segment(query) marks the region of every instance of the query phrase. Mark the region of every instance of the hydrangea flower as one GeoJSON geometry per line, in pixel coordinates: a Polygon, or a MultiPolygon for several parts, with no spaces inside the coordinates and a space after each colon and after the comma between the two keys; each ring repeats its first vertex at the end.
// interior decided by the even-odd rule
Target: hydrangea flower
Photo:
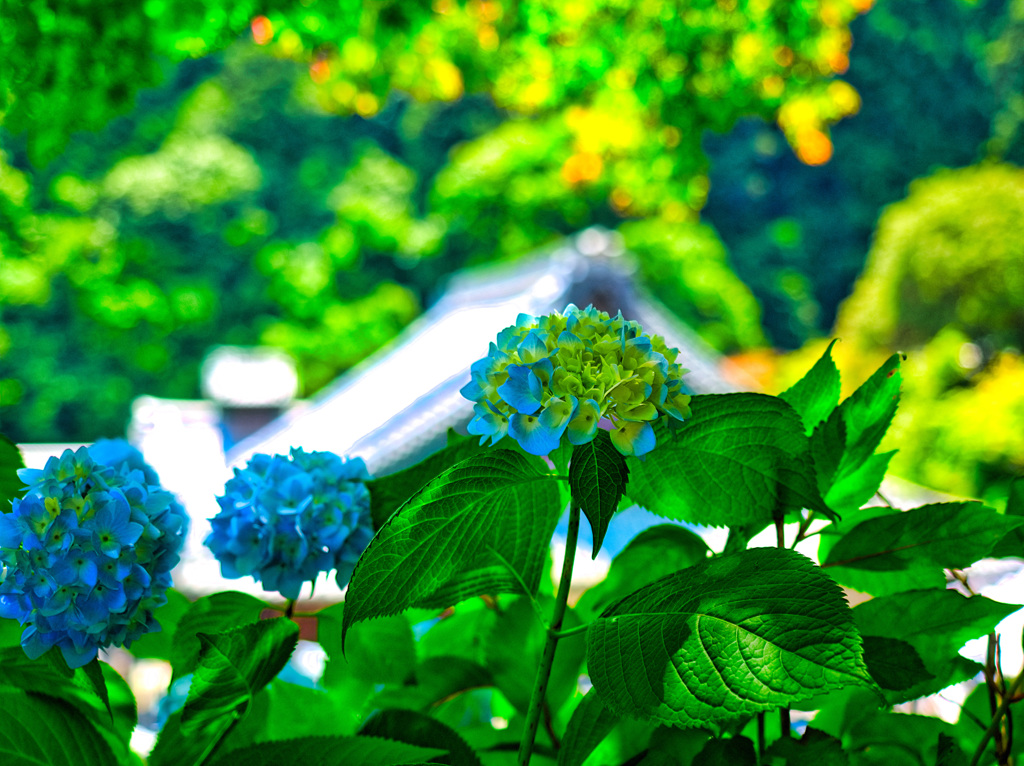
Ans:
{"type": "Polygon", "coordinates": [[[56,645],[71,668],[82,666],[95,658],[100,647],[127,646],[147,632],[160,630],[153,611],[163,605],[188,527],[188,516],[172,495],[160,487],[157,475],[143,460],[140,453],[122,440],[107,440],[50,458],[43,469],[21,469],[18,475],[27,486],[24,497],[13,501],[12,512],[0,514],[0,616],[19,620],[24,627],[20,644],[33,660],[56,645]]]}
{"type": "Polygon", "coordinates": [[[461,389],[462,396],[475,402],[469,433],[481,436],[481,444],[490,439],[492,445],[508,434],[530,454],[545,455],[557,448],[564,435],[574,446],[592,441],[602,418],[611,422],[611,440],[621,454],[640,456],[652,450],[657,442],[651,423],[663,414],[681,420],[689,415],[689,396],[683,392],[682,376],[686,371],[674,363],[679,350],[667,348],[662,337],[644,335],[639,324],[589,307],[582,310],[571,304],[562,312],[539,317],[520,314],[515,325],[501,331],[486,356],[471,365],[471,382],[461,389]]]}
{"type": "Polygon", "coordinates": [[[212,530],[204,542],[220,562],[222,574],[230,579],[251,575],[269,591],[277,591],[289,599],[297,599],[304,582],[314,580],[321,571],[337,570],[336,579],[340,587],[347,585],[357,560],[373,536],[370,512],[370,494],[364,483],[370,477],[361,458],[346,459],[329,452],[308,452],[293,447],[289,456],[257,454],[227,482],[224,496],[217,498],[222,510],[211,520],[212,530]]]}

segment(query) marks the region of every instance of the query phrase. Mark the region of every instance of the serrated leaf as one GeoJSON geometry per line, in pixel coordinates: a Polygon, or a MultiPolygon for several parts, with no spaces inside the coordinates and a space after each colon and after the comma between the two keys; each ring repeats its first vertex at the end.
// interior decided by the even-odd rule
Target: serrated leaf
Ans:
{"type": "Polygon", "coordinates": [[[416,643],[416,649],[419,657],[423,660],[436,656],[459,656],[481,665],[486,662],[486,639],[490,634],[497,620],[497,611],[486,606],[483,601],[477,602],[471,600],[455,606],[452,612],[436,622],[416,643]]]}
{"type": "MultiPolygon", "coordinates": [[[[874,454],[886,432],[898,407],[901,381],[899,354],[894,354],[859,388],[824,420],[816,426],[811,437],[811,449],[818,474],[818,486],[827,503],[831,499],[844,503],[846,507],[857,507],[857,500],[866,496],[861,505],[876,492],[889,460],[874,454]]],[[[842,507],[832,506],[841,512],[842,507]]]]}
{"type": "Polygon", "coordinates": [[[423,764],[441,755],[446,751],[435,748],[424,748],[402,742],[372,737],[307,737],[267,742],[227,751],[212,762],[214,766],[233,766],[237,764],[248,766],[278,766],[289,763],[304,764],[344,764],[348,766],[407,766],[423,764]]]}
{"type": "Polygon", "coordinates": [[[727,739],[711,738],[704,747],[693,759],[692,766],[757,766],[757,758],[754,747],[754,743],[746,737],[732,737],[727,739]]]}
{"type": "Polygon", "coordinates": [[[195,670],[201,647],[197,634],[201,632],[213,633],[257,622],[263,610],[267,608],[267,604],[259,599],[244,593],[233,591],[227,591],[213,594],[196,600],[181,617],[176,627],[172,640],[171,662],[173,671],[172,681],[195,670]]]}
{"type": "Polygon", "coordinates": [[[421,489],[379,530],[357,563],[347,593],[342,638],[351,626],[366,619],[398,613],[413,606],[448,606],[473,595],[518,592],[536,593],[547,558],[550,540],[561,511],[558,488],[539,460],[527,458],[509,450],[491,450],[454,465],[421,489]]]}
{"type": "MultiPolygon", "coordinates": [[[[1010,530],[994,548],[991,555],[998,558],[1009,557],[1024,558],[1024,526],[1010,530]]],[[[1009,517],[1024,517],[1024,478],[1015,478],[1010,485],[1005,515],[1009,517]]]]}
{"type": "Polygon", "coordinates": [[[930,504],[903,512],[870,519],[859,524],[834,545],[822,566],[826,568],[836,566],[877,571],[915,569],[931,566],[953,568],[963,568],[986,556],[1008,531],[1024,523],[1024,518],[1005,517],[977,502],[930,504]]]}
{"type": "Polygon", "coordinates": [[[706,559],[710,550],[702,538],[684,527],[674,524],[663,524],[650,527],[638,534],[612,561],[605,579],[585,592],[576,605],[576,611],[585,619],[590,619],[610,604],[646,584],[673,572],[683,569],[706,559]]]}
{"type": "Polygon", "coordinates": [[[880,368],[845,401],[838,408],[842,415],[846,433],[846,442],[843,456],[835,477],[836,482],[856,469],[873,455],[889,427],[899,404],[901,380],[900,366],[901,358],[899,354],[893,354],[880,368]]]}
{"type": "Polygon", "coordinates": [[[427,483],[449,468],[462,461],[487,449],[479,444],[476,438],[453,438],[453,432],[449,432],[449,437],[447,446],[416,464],[398,472],[370,480],[366,484],[371,496],[371,513],[374,529],[379,530],[392,514],[427,483]]]}
{"type": "Polygon", "coordinates": [[[861,643],[840,588],[806,558],[788,549],[760,548],[714,558],[651,583],[609,607],[588,630],[588,666],[592,682],[606,704],[621,715],[648,718],[686,727],[727,720],[774,708],[824,692],[852,685],[874,686],[863,662],[861,643]]]}
{"type": "Polygon", "coordinates": [[[922,590],[890,595],[865,602],[853,609],[854,621],[862,634],[900,639],[909,643],[916,649],[927,667],[956,653],[969,640],[992,632],[1001,620],[1020,609],[1019,605],[1002,603],[979,595],[968,598],[953,590],[922,590]]]}
{"type": "Polygon", "coordinates": [[[377,737],[427,748],[435,748],[447,751],[444,762],[452,766],[481,766],[480,759],[461,736],[452,728],[432,717],[411,710],[385,710],[374,713],[364,724],[358,733],[362,736],[377,737]]]}
{"type": "Polygon", "coordinates": [[[798,740],[790,737],[778,739],[767,749],[765,763],[774,766],[848,766],[849,760],[847,753],[843,751],[841,741],[817,729],[808,728],[798,740]]]}
{"type": "Polygon", "coordinates": [[[17,475],[18,470],[25,467],[21,454],[14,442],[4,435],[0,433],[0,513],[10,512],[12,500],[22,495],[24,485],[17,475]]]}
{"type": "Polygon", "coordinates": [[[182,735],[202,737],[223,724],[245,714],[255,694],[267,684],[286,664],[297,644],[299,630],[296,624],[285,618],[275,618],[216,634],[198,634],[202,649],[185,705],[182,711],[181,725],[182,735]]]}
{"type": "Polygon", "coordinates": [[[958,651],[967,640],[988,634],[1001,620],[1019,609],[1018,605],[1003,604],[981,596],[967,598],[952,590],[922,590],[896,594],[873,599],[857,606],[853,611],[854,620],[862,634],[902,640],[914,647],[926,668],[934,677],[905,689],[887,692],[887,697],[893,704],[939,691],[952,684],[973,676],[981,668],[978,664],[959,656],[958,651]]]}
{"type": "Polygon", "coordinates": [[[346,663],[354,678],[378,684],[402,684],[414,670],[417,658],[415,641],[409,620],[403,615],[390,616],[355,626],[349,635],[347,655],[342,654],[342,627],[345,604],[339,603],[317,612],[318,624],[318,642],[328,655],[330,663],[346,663]]]}
{"type": "Polygon", "coordinates": [[[928,671],[918,653],[911,644],[899,639],[868,635],[862,635],[865,663],[871,676],[882,690],[902,691],[934,678],[934,674],[928,671]]]}
{"type": "Polygon", "coordinates": [[[596,558],[611,520],[623,496],[629,475],[625,457],[613,446],[608,431],[598,430],[593,440],[574,447],[568,473],[570,490],[590,523],[593,535],[593,547],[592,558],[596,558]]]}
{"type": "Polygon", "coordinates": [[[73,705],[59,698],[37,695],[6,686],[0,686],[0,707],[5,711],[4,722],[0,729],[0,748],[5,764],[16,764],[28,766],[107,766],[124,762],[124,758],[118,758],[100,731],[73,705]]]}
{"type": "Polygon", "coordinates": [[[558,766],[581,766],[591,753],[611,731],[619,721],[620,717],[608,709],[601,700],[599,694],[592,690],[582,698],[571,716],[561,743],[558,755],[558,766]]]}
{"type": "Polygon", "coordinates": [[[179,592],[173,589],[167,589],[167,603],[157,609],[154,613],[154,617],[160,625],[160,631],[149,632],[132,642],[129,650],[133,656],[139,659],[161,659],[169,661],[173,658],[173,639],[178,625],[185,614],[191,607],[192,603],[189,599],[179,592]]]}
{"type": "Polygon", "coordinates": [[[832,349],[836,342],[835,338],[829,344],[822,356],[801,380],[778,396],[789,403],[800,416],[805,428],[805,432],[809,436],[820,422],[826,420],[838,404],[841,391],[841,381],[839,372],[831,356],[832,349]]]}
{"type": "Polygon", "coordinates": [[[671,431],[664,430],[656,448],[642,458],[627,458],[630,474],[627,495],[648,510],[663,516],[713,526],[733,526],[771,520],[780,508],[808,508],[833,516],[818,492],[815,469],[801,420],[791,406],[776,397],[750,393],[693,396],[691,403],[692,417],[671,431]]]}

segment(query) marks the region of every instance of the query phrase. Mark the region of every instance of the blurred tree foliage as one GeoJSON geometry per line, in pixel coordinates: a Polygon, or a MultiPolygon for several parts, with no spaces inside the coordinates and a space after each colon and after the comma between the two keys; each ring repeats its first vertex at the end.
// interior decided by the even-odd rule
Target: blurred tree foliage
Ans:
{"type": "Polygon", "coordinates": [[[6,5],[0,36],[0,107],[5,151],[0,184],[0,400],[4,429],[19,440],[89,439],[122,431],[131,397],[143,392],[166,396],[195,396],[200,358],[214,343],[271,343],[297,356],[308,394],[388,340],[428,302],[439,278],[463,264],[515,255],[594,222],[623,228],[662,297],[724,351],[762,342],[755,301],[729,268],[715,230],[697,223],[709,189],[702,137],[707,130],[726,131],[743,115],[776,120],[802,162],[820,164],[831,155],[830,125],[857,109],[854,89],[832,76],[848,68],[849,23],[871,0],[747,0],[524,2],[386,2],[146,0],[142,3],[34,2],[6,5]]]}
{"type": "Polygon", "coordinates": [[[808,339],[830,332],[840,302],[849,294],[862,266],[881,209],[905,196],[910,182],[941,167],[961,167],[989,158],[1024,163],[1024,2],[1020,0],[898,0],[882,1],[871,12],[854,20],[850,26],[854,42],[845,78],[863,100],[858,113],[831,130],[836,152],[827,166],[815,167],[798,162],[770,126],[745,120],[726,136],[708,135],[706,143],[711,164],[711,189],[703,217],[720,232],[735,270],[762,302],[765,330],[775,345],[793,349],[808,339]]]}

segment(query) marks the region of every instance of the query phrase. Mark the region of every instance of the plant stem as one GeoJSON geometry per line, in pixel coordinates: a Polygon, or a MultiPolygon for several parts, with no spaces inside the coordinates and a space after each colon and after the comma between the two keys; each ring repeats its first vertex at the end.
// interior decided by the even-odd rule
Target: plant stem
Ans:
{"type": "Polygon", "coordinates": [[[528,710],[526,723],[520,743],[518,757],[518,766],[528,766],[534,746],[539,720],[543,710],[546,692],[561,626],[564,617],[571,581],[580,521],[580,506],[574,497],[570,505],[570,512],[564,559],[551,623],[548,631],[540,665],[538,669],[528,710]]]}
{"type": "Polygon", "coordinates": [[[296,603],[296,599],[289,599],[286,606],[285,612],[285,616],[290,619],[293,617],[294,610],[296,603]]]}
{"type": "MultiPolygon", "coordinates": [[[[996,652],[997,638],[995,633],[991,632],[988,636],[986,660],[984,668],[984,676],[987,688],[990,710],[990,715],[995,716],[998,709],[997,685],[995,668],[996,662],[996,652]]],[[[997,726],[993,734],[997,758],[1000,763],[1004,763],[1004,751],[1001,727],[997,726]]]]}
{"type": "Polygon", "coordinates": [[[764,760],[765,750],[765,713],[762,711],[757,714],[757,748],[759,761],[764,760]]]}
{"type": "MultiPolygon", "coordinates": [[[[784,530],[785,522],[785,517],[784,512],[780,510],[774,518],[777,535],[777,547],[781,549],[785,549],[785,534],[784,530]]],[[[781,737],[786,738],[791,737],[791,723],[790,710],[787,706],[780,709],[780,721],[781,737]]]]}
{"type": "Polygon", "coordinates": [[[1003,698],[990,724],[976,750],[970,763],[970,766],[977,766],[984,752],[989,739],[993,737],[1000,726],[1002,718],[1007,712],[1018,691],[1024,686],[1024,670],[1022,670],[1007,693],[1003,698]]]}

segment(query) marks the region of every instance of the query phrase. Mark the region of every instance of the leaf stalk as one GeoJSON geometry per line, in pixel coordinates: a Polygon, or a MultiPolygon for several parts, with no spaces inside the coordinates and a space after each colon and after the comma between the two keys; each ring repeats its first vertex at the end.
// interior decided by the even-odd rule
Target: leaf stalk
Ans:
{"type": "Polygon", "coordinates": [[[520,743],[518,754],[518,766],[528,766],[532,755],[539,721],[542,713],[557,643],[560,637],[560,630],[565,613],[571,581],[580,523],[580,505],[574,496],[571,502],[565,553],[551,622],[547,635],[540,665],[537,672],[528,710],[526,723],[520,743]]]}

